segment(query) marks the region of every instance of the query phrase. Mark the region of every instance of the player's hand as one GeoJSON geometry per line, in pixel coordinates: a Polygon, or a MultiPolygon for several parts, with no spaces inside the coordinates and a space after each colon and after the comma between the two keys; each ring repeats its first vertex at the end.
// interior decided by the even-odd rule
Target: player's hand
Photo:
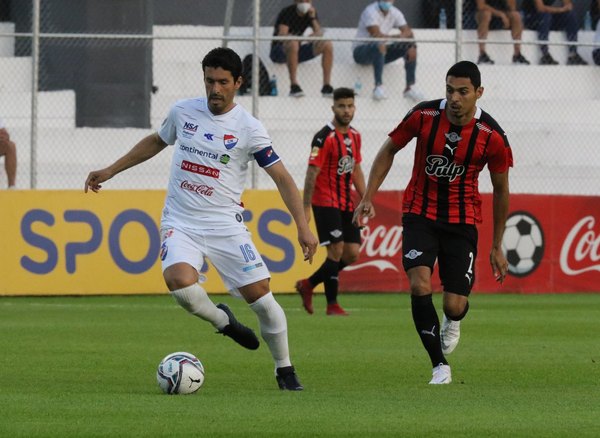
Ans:
{"type": "Polygon", "coordinates": [[[317,239],[307,227],[304,231],[299,232],[298,236],[298,240],[302,249],[304,257],[304,261],[309,261],[310,264],[312,264],[314,254],[315,254],[319,243],[317,239]]]}
{"type": "Polygon", "coordinates": [[[492,248],[490,255],[490,261],[494,277],[500,284],[502,284],[507,274],[508,270],[508,263],[501,249],[497,248],[492,248]]]}
{"type": "Polygon", "coordinates": [[[358,227],[362,227],[367,220],[371,218],[375,217],[375,211],[374,207],[370,201],[362,199],[359,204],[355,210],[353,216],[352,222],[358,227]]]}
{"type": "Polygon", "coordinates": [[[111,178],[112,175],[105,169],[102,170],[90,172],[87,178],[85,183],[84,192],[87,193],[89,188],[96,193],[102,188],[101,183],[111,178]]]}

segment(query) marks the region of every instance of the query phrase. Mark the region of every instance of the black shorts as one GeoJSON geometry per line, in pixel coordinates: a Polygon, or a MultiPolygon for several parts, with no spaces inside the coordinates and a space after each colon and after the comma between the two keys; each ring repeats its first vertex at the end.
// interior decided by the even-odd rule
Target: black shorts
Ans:
{"type": "Polygon", "coordinates": [[[468,296],[475,280],[475,261],[477,254],[478,233],[475,225],[467,224],[450,224],[438,222],[413,214],[404,214],[403,219],[403,239],[402,246],[404,271],[417,266],[428,266],[432,271],[437,258],[439,269],[439,275],[442,282],[444,291],[468,296]]]}
{"type": "Polygon", "coordinates": [[[341,241],[349,243],[361,243],[360,229],[352,223],[353,211],[340,211],[339,209],[331,207],[322,207],[313,205],[312,207],[319,239],[321,245],[327,245],[341,241]]]}

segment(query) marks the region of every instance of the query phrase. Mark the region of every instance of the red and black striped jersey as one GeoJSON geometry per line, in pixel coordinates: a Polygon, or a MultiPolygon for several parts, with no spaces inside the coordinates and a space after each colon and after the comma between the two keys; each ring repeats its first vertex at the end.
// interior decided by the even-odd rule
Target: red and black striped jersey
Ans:
{"type": "Polygon", "coordinates": [[[403,212],[417,214],[433,220],[449,223],[463,223],[472,224],[481,222],[481,199],[478,188],[478,176],[487,163],[490,173],[505,173],[513,164],[512,151],[505,133],[495,120],[486,112],[477,108],[473,119],[465,126],[452,125],[445,114],[446,99],[421,103],[413,108],[389,135],[394,144],[400,149],[406,146],[413,138],[417,138],[412,176],[403,196],[403,212]]]}
{"type": "Polygon", "coordinates": [[[351,193],[352,187],[352,177],[355,165],[361,162],[361,138],[360,133],[350,126],[348,132],[344,134],[335,129],[332,123],[327,123],[314,137],[311,144],[311,152],[308,164],[320,168],[316,181],[312,199],[312,205],[337,208],[343,211],[350,211],[354,209],[351,193]]]}

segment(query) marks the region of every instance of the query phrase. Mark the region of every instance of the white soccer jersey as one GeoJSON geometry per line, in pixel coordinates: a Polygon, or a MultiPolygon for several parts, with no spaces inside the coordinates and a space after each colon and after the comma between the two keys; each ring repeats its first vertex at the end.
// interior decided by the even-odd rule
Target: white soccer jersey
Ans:
{"type": "MultiPolygon", "coordinates": [[[[357,30],[356,38],[368,38],[371,36],[366,28],[377,25],[383,34],[390,34],[392,30],[407,25],[407,22],[402,12],[393,5],[385,16],[376,1],[365,8],[361,14],[357,30]]],[[[354,42],[353,47],[360,45],[367,44],[364,42],[354,42]]]]}
{"type": "Polygon", "coordinates": [[[173,155],[167,195],[161,221],[163,226],[197,229],[225,229],[242,222],[241,214],[244,209],[241,202],[241,195],[244,189],[249,162],[256,159],[260,167],[267,167],[280,160],[272,148],[271,140],[262,124],[238,104],[225,114],[215,115],[210,112],[206,98],[195,98],[178,101],[171,108],[158,133],[165,143],[175,146],[173,155]]]}

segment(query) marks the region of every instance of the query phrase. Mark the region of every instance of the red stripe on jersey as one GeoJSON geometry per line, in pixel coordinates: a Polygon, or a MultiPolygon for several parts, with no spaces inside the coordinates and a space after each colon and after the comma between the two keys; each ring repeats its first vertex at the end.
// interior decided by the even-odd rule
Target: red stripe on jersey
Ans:
{"type": "Polygon", "coordinates": [[[411,179],[404,193],[403,204],[403,212],[418,214],[434,220],[450,223],[463,223],[472,224],[481,222],[481,198],[478,188],[478,180],[479,174],[487,164],[490,172],[501,173],[506,172],[513,164],[511,148],[504,132],[493,118],[482,110],[478,109],[474,118],[465,126],[451,125],[445,113],[445,99],[421,103],[411,110],[403,120],[389,135],[394,144],[400,149],[406,146],[413,138],[417,139],[414,162],[411,179]]]}
{"type": "Polygon", "coordinates": [[[354,209],[354,204],[352,200],[352,177],[355,164],[362,162],[361,151],[361,137],[359,132],[351,127],[345,135],[335,129],[332,124],[328,124],[315,135],[311,144],[311,155],[307,164],[321,168],[315,183],[312,200],[312,204],[316,206],[331,207],[337,208],[343,211],[349,211],[354,209]]]}

